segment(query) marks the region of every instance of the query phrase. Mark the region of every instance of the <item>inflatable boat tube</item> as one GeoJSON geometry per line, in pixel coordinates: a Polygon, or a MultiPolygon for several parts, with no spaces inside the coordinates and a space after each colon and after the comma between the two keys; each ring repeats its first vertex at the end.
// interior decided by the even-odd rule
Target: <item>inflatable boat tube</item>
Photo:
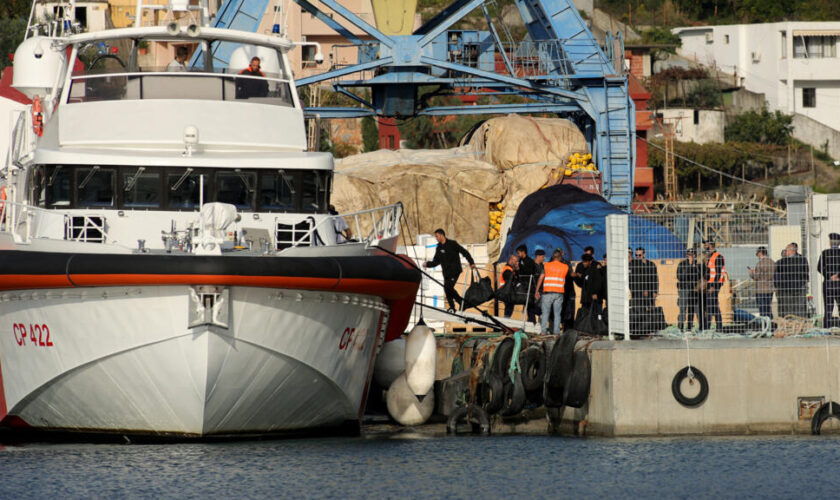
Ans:
{"type": "Polygon", "coordinates": [[[676,373],[672,381],[672,393],[676,400],[682,405],[689,408],[699,407],[705,401],[708,396],[709,390],[709,385],[705,376],[700,370],[695,367],[686,366],[676,373]],[[689,384],[700,383],[700,390],[698,394],[691,398],[686,397],[681,390],[682,380],[689,378],[689,384]],[[693,376],[689,377],[689,369],[693,376]]]}
{"type": "Polygon", "coordinates": [[[591,374],[591,365],[589,357],[585,350],[575,352],[575,359],[573,369],[571,375],[564,385],[564,395],[563,399],[565,405],[574,408],[582,408],[587,402],[590,390],[591,374]]]}
{"type": "Polygon", "coordinates": [[[490,435],[490,427],[489,418],[484,409],[476,405],[470,405],[457,408],[450,416],[447,422],[447,433],[455,435],[461,434],[459,424],[464,423],[469,423],[471,427],[471,434],[490,435]]]}

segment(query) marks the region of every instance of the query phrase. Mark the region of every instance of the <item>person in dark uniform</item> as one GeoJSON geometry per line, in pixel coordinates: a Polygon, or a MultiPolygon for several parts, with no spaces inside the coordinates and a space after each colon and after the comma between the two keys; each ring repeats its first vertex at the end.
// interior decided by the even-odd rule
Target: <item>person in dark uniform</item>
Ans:
{"type": "Polygon", "coordinates": [[[696,251],[692,248],[688,248],[686,252],[686,258],[679,263],[676,271],[677,277],[678,301],[679,312],[678,319],[678,326],[680,330],[686,329],[691,331],[694,318],[696,316],[698,325],[702,325],[702,316],[700,310],[700,290],[702,287],[703,273],[701,265],[696,261],[696,251]]]}
{"type": "Polygon", "coordinates": [[[777,295],[779,316],[783,318],[788,315],[800,317],[808,317],[806,296],[809,273],[808,262],[802,255],[798,254],[798,244],[790,243],[785,249],[785,256],[777,262],[774,277],[774,286],[777,295]]]}
{"type": "Polygon", "coordinates": [[[823,275],[823,288],[824,310],[823,328],[840,327],[840,234],[836,233],[830,233],[829,238],[830,248],[823,250],[819,259],[817,269],[823,275]],[[839,314],[836,318],[833,313],[836,305],[839,314]]]}
{"type": "Polygon", "coordinates": [[[581,290],[581,298],[580,300],[581,308],[589,309],[594,313],[599,315],[602,311],[603,276],[600,268],[594,265],[597,264],[592,255],[588,253],[584,253],[581,258],[581,262],[578,267],[581,272],[574,272],[574,281],[581,290]]]}
{"type": "Polygon", "coordinates": [[[444,230],[439,228],[435,231],[434,235],[438,243],[433,260],[424,263],[424,267],[429,268],[435,267],[441,264],[444,281],[444,289],[449,310],[454,312],[456,301],[460,306],[462,303],[462,299],[455,289],[455,285],[462,271],[460,257],[462,254],[469,264],[470,268],[475,270],[475,266],[474,261],[469,252],[465,249],[456,241],[452,239],[447,239],[444,230]]]}
{"type": "Polygon", "coordinates": [[[539,277],[539,271],[535,261],[528,256],[528,251],[527,246],[523,244],[517,247],[516,251],[519,261],[519,277],[523,285],[528,285],[528,294],[529,298],[527,306],[527,320],[532,323],[536,323],[536,310],[534,298],[534,294],[539,277]]]}

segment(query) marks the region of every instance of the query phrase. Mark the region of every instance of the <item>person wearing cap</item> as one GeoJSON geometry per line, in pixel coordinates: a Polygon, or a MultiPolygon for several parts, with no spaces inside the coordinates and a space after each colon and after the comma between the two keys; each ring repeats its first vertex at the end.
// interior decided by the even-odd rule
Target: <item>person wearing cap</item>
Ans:
{"type": "Polygon", "coordinates": [[[679,310],[678,319],[678,326],[680,330],[692,330],[692,324],[696,315],[698,327],[702,322],[702,314],[700,310],[700,291],[702,288],[703,272],[700,264],[696,259],[696,251],[692,248],[686,249],[686,259],[683,259],[678,265],[676,273],[677,277],[678,303],[679,310]]]}
{"type": "Polygon", "coordinates": [[[603,289],[602,274],[599,267],[596,267],[597,263],[591,253],[584,253],[581,257],[581,261],[579,265],[580,272],[575,272],[573,275],[574,281],[580,289],[581,293],[580,303],[581,309],[589,309],[595,314],[602,314],[602,293],[603,289]]]}
{"type": "Polygon", "coordinates": [[[823,291],[824,305],[823,328],[840,327],[840,234],[832,232],[829,236],[829,242],[830,248],[823,250],[819,259],[817,269],[823,276],[823,291]],[[838,312],[837,318],[833,315],[836,304],[838,312]]]}
{"type": "MultiPolygon", "coordinates": [[[[528,250],[526,244],[521,244],[515,249],[519,260],[519,276],[523,284],[528,287],[528,294],[529,298],[534,297],[534,293],[537,289],[536,285],[539,278],[539,273],[538,268],[534,260],[528,256],[528,250]]],[[[528,301],[526,315],[527,313],[527,320],[532,323],[536,323],[536,315],[537,311],[533,299],[528,301]]]]}
{"type": "Polygon", "coordinates": [[[793,241],[785,247],[785,256],[777,262],[774,274],[774,286],[778,300],[778,315],[783,318],[790,315],[804,318],[808,316],[806,293],[809,280],[809,269],[807,260],[798,253],[798,245],[793,241]]]}
{"type": "Polygon", "coordinates": [[[773,279],[776,267],[776,263],[768,256],[768,251],[766,247],[762,246],[757,249],[756,255],[759,259],[754,269],[748,266],[747,268],[751,277],[755,283],[755,293],[760,315],[772,319],[772,302],[774,291],[773,279]]]}
{"type": "Polygon", "coordinates": [[[711,319],[714,318],[717,330],[723,326],[722,316],[719,305],[719,293],[724,283],[726,275],[725,260],[723,256],[717,251],[713,240],[704,240],[704,248],[708,256],[705,268],[705,306],[703,314],[703,322],[702,329],[708,329],[711,325],[711,319]]]}

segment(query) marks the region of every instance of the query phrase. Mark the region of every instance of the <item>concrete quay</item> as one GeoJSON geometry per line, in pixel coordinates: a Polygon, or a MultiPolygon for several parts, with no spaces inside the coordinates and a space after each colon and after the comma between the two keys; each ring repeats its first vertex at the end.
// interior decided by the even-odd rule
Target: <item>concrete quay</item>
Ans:
{"type": "MultiPolygon", "coordinates": [[[[551,433],[615,437],[640,436],[795,434],[810,434],[811,417],[821,404],[830,400],[840,403],[840,337],[792,338],[672,340],[659,339],[622,341],[592,340],[578,342],[577,349],[586,349],[591,359],[591,382],[588,402],[583,408],[537,409],[526,411],[516,418],[493,416],[491,420],[493,433],[551,433]],[[700,370],[708,382],[708,395],[703,402],[691,408],[678,403],[672,390],[674,375],[690,364],[694,370],[700,370]]],[[[438,342],[438,378],[446,378],[461,341],[454,339],[440,338],[438,342]]],[[[699,383],[690,384],[685,379],[679,387],[685,397],[691,398],[698,393],[699,383]]],[[[840,428],[836,421],[828,420],[824,431],[840,428]]],[[[469,359],[470,349],[461,348],[462,359],[469,359]]]]}

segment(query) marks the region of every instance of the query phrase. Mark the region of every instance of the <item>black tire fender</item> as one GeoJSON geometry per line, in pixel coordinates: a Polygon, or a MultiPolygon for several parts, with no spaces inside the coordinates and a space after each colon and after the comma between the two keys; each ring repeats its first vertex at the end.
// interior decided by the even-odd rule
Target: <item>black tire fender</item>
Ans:
{"type": "Polygon", "coordinates": [[[682,405],[689,408],[699,407],[707,398],[709,391],[709,385],[705,376],[700,370],[695,367],[686,366],[676,373],[672,381],[672,393],[676,400],[682,405]],[[689,398],[682,394],[681,389],[681,384],[684,378],[689,378],[690,383],[694,383],[695,379],[700,385],[700,391],[695,397],[689,398]],[[690,378],[688,373],[691,372],[692,376],[690,378]]]}
{"type": "Polygon", "coordinates": [[[505,395],[504,394],[504,383],[500,377],[491,372],[486,374],[485,381],[481,384],[480,389],[481,400],[483,404],[483,409],[490,415],[497,413],[503,408],[505,395]]]}
{"type": "Polygon", "coordinates": [[[504,400],[501,415],[506,416],[512,416],[521,412],[526,402],[526,393],[522,378],[522,374],[517,372],[514,377],[514,381],[510,383],[509,378],[505,385],[504,392],[504,400]]]}
{"type": "Polygon", "coordinates": [[[571,375],[564,385],[564,405],[574,408],[580,408],[585,405],[589,397],[591,378],[591,363],[586,350],[576,351],[574,366],[571,375]]]}
{"type": "Polygon", "coordinates": [[[821,428],[824,422],[830,418],[836,418],[840,421],[840,403],[834,402],[826,402],[816,411],[811,420],[811,433],[814,435],[821,435],[821,428]]]}
{"type": "Polygon", "coordinates": [[[563,387],[567,379],[573,368],[574,358],[574,347],[577,341],[578,333],[576,330],[567,330],[562,336],[554,345],[551,352],[548,365],[546,369],[546,386],[554,390],[553,392],[559,393],[562,400],[563,387]]]}
{"type": "Polygon", "coordinates": [[[461,433],[458,430],[458,425],[462,422],[471,424],[471,434],[490,435],[490,426],[488,414],[480,406],[474,405],[468,405],[464,407],[460,407],[453,411],[447,421],[447,434],[457,435],[461,433]]]}
{"type": "Polygon", "coordinates": [[[531,392],[541,389],[544,380],[546,368],[545,356],[542,347],[533,345],[520,353],[519,361],[522,372],[522,376],[523,382],[526,392],[531,392]]]}
{"type": "Polygon", "coordinates": [[[511,336],[502,340],[497,347],[493,355],[491,371],[500,376],[503,376],[507,374],[509,369],[512,354],[515,342],[511,336]]]}

